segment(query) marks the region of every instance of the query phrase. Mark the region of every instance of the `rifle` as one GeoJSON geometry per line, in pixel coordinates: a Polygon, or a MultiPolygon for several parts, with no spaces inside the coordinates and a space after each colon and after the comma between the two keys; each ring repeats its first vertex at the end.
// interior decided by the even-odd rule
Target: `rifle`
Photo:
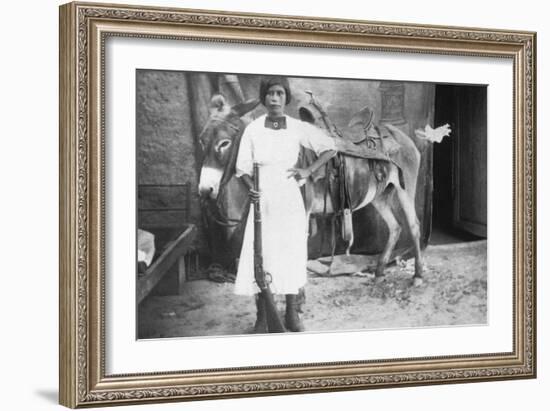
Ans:
{"type": "MultiPolygon", "coordinates": [[[[276,333],[285,332],[285,329],[279,316],[276,307],[273,295],[266,278],[270,275],[264,271],[263,265],[262,244],[262,234],[261,213],[259,201],[254,202],[254,274],[256,283],[260,289],[261,295],[265,302],[267,322],[267,328],[270,333],[276,333]]],[[[254,190],[259,191],[259,167],[257,163],[253,164],[253,176],[254,190]]]]}

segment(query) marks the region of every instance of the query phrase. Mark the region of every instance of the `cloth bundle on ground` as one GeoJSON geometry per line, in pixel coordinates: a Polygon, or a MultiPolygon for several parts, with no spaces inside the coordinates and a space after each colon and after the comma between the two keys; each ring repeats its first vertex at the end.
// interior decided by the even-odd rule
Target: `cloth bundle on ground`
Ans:
{"type": "Polygon", "coordinates": [[[151,233],[142,229],[138,229],[138,263],[143,262],[148,267],[151,263],[155,254],[155,236],[151,233]]]}

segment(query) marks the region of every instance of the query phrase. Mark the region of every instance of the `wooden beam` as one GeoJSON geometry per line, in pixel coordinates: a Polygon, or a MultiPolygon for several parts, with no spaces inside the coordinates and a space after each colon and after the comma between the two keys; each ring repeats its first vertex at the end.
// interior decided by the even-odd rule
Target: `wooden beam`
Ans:
{"type": "Polygon", "coordinates": [[[146,271],[141,278],[138,278],[137,285],[137,303],[139,304],[151,291],[158,283],[167,272],[185,253],[195,239],[197,231],[196,226],[190,223],[188,227],[162,254],[146,271]]]}

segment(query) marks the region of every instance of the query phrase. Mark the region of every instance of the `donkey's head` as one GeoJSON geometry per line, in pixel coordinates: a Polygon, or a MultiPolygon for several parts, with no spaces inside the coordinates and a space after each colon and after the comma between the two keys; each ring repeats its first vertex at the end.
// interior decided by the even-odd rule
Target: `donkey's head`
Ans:
{"type": "Polygon", "coordinates": [[[226,103],[225,98],[221,95],[214,95],[209,105],[210,114],[206,124],[201,133],[199,140],[201,145],[203,156],[199,185],[199,193],[204,198],[216,199],[224,175],[234,175],[234,166],[240,140],[245,127],[242,117],[260,103],[257,99],[247,101],[231,107],[226,103]]]}

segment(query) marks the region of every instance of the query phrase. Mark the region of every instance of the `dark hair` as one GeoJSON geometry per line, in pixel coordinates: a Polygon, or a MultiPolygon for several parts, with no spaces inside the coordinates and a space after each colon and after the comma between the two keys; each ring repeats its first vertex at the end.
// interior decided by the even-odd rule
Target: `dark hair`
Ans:
{"type": "Polygon", "coordinates": [[[274,85],[278,85],[282,86],[285,90],[286,96],[286,100],[285,105],[289,104],[291,100],[291,93],[288,81],[286,77],[280,76],[266,76],[261,79],[259,96],[262,104],[265,105],[265,98],[269,89],[274,85]]]}

